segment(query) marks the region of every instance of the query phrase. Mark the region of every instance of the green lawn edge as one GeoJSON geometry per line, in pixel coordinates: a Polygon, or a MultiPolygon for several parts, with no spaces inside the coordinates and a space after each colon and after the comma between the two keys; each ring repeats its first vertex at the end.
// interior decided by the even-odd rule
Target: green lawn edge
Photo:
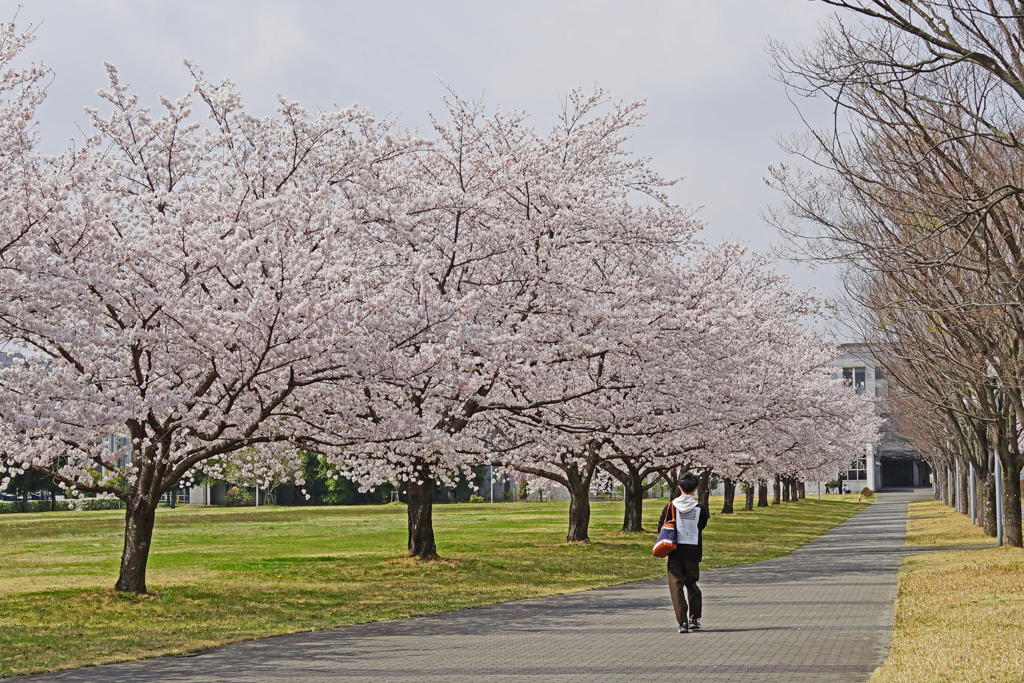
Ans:
{"type": "MultiPolygon", "coordinates": [[[[530,598],[565,594],[664,576],[664,562],[650,556],[654,533],[622,534],[622,502],[594,502],[589,545],[564,543],[567,503],[535,503],[438,505],[434,512],[439,551],[447,560],[425,564],[401,557],[405,530],[404,505],[376,506],[161,510],[148,573],[151,596],[123,596],[112,591],[120,550],[121,512],[38,513],[0,516],[0,653],[0,677],[200,651],[233,642],[432,614],[530,598]]],[[[706,534],[704,569],[758,561],[785,555],[852,516],[863,507],[832,496],[726,515],[713,514],[706,534]]],[[[665,500],[645,500],[645,528],[653,530],[665,500]]],[[[713,499],[713,512],[722,505],[713,499]]]]}

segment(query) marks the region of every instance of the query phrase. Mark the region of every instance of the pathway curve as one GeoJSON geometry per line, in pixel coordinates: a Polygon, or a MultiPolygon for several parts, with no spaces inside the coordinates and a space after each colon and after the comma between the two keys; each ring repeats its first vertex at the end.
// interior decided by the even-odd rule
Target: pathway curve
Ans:
{"type": "Polygon", "coordinates": [[[783,558],[702,572],[705,631],[678,635],[664,578],[564,596],[534,599],[425,617],[238,643],[189,657],[168,657],[16,679],[24,683],[48,681],[123,683],[195,683],[213,681],[247,683],[344,681],[348,683],[420,682],[545,683],[560,681],[678,681],[684,678],[709,683],[724,681],[866,681],[885,656],[891,631],[898,567],[909,550],[904,544],[908,501],[930,497],[930,492],[884,494],[854,517],[783,558]]]}

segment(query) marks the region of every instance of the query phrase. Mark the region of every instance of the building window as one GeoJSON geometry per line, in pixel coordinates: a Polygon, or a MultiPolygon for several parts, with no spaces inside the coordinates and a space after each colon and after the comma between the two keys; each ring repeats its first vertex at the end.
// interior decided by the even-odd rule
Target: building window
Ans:
{"type": "Polygon", "coordinates": [[[851,464],[846,477],[848,481],[867,481],[867,459],[865,455],[856,460],[851,464]]]}
{"type": "Polygon", "coordinates": [[[866,385],[865,378],[865,367],[844,367],[842,371],[844,380],[849,384],[854,387],[857,394],[864,394],[866,385]]]}
{"type": "Polygon", "coordinates": [[[883,373],[876,368],[875,371],[875,393],[876,397],[883,396],[887,387],[887,381],[883,373]]]}

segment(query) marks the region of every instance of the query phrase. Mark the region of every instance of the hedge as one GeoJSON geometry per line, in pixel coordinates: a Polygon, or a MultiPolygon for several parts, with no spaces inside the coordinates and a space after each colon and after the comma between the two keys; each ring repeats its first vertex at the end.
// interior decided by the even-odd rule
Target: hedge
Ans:
{"type": "MultiPolygon", "coordinates": [[[[56,501],[56,511],[81,510],[109,510],[124,509],[124,503],[116,498],[83,498],[70,500],[66,499],[56,501]]],[[[51,500],[29,500],[27,507],[27,512],[44,512],[51,511],[52,507],[51,500]]],[[[22,501],[0,501],[0,514],[22,512],[22,501]]]]}

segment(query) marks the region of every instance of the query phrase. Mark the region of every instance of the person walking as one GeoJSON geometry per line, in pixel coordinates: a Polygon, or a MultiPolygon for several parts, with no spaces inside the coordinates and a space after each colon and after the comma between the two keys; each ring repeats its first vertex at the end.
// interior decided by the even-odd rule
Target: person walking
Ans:
{"type": "Polygon", "coordinates": [[[699,483],[698,478],[691,472],[686,472],[679,480],[680,495],[669,503],[662,513],[658,528],[659,532],[670,515],[670,505],[675,509],[676,549],[667,556],[668,583],[680,634],[700,630],[702,614],[702,595],[698,586],[700,563],[702,559],[702,533],[709,519],[709,513],[706,507],[700,505],[694,496],[699,483]]]}

